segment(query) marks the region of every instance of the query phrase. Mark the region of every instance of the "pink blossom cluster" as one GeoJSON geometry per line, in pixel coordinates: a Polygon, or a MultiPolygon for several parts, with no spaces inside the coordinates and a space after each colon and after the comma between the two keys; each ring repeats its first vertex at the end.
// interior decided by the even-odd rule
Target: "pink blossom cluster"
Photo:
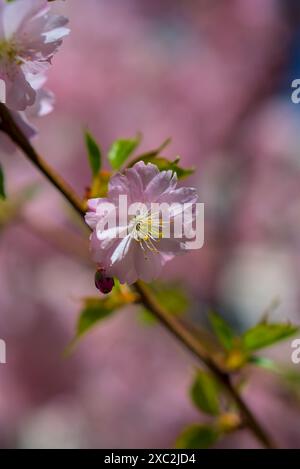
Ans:
{"type": "Polygon", "coordinates": [[[21,128],[28,138],[34,137],[36,130],[28,123],[28,116],[42,116],[48,114],[53,109],[54,95],[44,87],[46,80],[45,73],[51,64],[51,60],[61,44],[63,37],[68,34],[69,30],[66,26],[68,20],[62,16],[49,13],[50,7],[47,0],[15,0],[11,2],[0,0],[0,101],[10,109],[21,128]]]}

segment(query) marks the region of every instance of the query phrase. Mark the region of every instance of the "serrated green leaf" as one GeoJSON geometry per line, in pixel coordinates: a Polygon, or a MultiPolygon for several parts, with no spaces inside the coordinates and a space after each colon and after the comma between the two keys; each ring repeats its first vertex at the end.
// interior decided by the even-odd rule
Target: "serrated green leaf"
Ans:
{"type": "Polygon", "coordinates": [[[200,410],[208,414],[216,416],[220,413],[219,385],[211,375],[208,372],[200,371],[197,374],[193,384],[190,390],[190,394],[193,402],[200,410]]]}
{"type": "Polygon", "coordinates": [[[214,312],[210,312],[209,315],[209,320],[215,334],[220,342],[226,350],[228,350],[232,349],[234,342],[235,336],[234,332],[226,321],[218,314],[214,312]]]}
{"type": "Polygon", "coordinates": [[[283,340],[291,336],[296,333],[300,328],[287,323],[260,323],[255,326],[244,333],[242,337],[242,344],[244,349],[248,352],[252,352],[266,347],[283,340]]]}
{"type": "Polygon", "coordinates": [[[0,198],[2,199],[6,199],[5,187],[4,178],[4,174],[1,165],[0,166],[0,198]]]}
{"type": "Polygon", "coordinates": [[[178,179],[183,179],[189,176],[195,172],[195,168],[184,168],[179,165],[179,157],[172,161],[164,157],[160,156],[154,156],[150,154],[146,154],[146,155],[136,159],[130,165],[130,167],[138,161],[144,161],[146,165],[147,163],[151,163],[156,165],[160,171],[166,170],[170,170],[176,173],[178,179]]]}
{"type": "Polygon", "coordinates": [[[220,435],[219,431],[213,427],[209,425],[193,424],[185,429],[178,438],[176,442],[176,448],[183,449],[202,449],[211,447],[212,445],[216,443],[220,435]]]}
{"type": "Polygon", "coordinates": [[[118,170],[138,146],[140,142],[140,136],[138,136],[134,139],[121,139],[114,142],[109,150],[108,154],[108,158],[113,169],[118,170]]]}
{"type": "Polygon", "coordinates": [[[101,151],[99,146],[89,131],[85,131],[85,141],[88,154],[89,161],[93,176],[93,178],[97,176],[101,168],[101,151]]]}

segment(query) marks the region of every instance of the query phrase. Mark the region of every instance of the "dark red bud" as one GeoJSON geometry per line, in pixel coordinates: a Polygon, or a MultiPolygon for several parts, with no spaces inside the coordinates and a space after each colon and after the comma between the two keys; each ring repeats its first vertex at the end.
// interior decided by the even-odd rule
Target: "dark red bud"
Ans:
{"type": "Polygon", "coordinates": [[[102,269],[95,272],[95,285],[98,290],[103,293],[106,294],[110,292],[114,286],[114,279],[110,277],[105,276],[105,274],[102,269]]]}

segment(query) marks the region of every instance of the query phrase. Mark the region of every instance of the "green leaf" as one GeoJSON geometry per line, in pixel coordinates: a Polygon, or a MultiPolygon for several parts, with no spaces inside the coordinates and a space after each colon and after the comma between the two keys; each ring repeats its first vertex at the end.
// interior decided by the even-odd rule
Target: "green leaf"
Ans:
{"type": "Polygon", "coordinates": [[[280,368],[274,361],[270,359],[265,357],[255,356],[250,356],[248,360],[248,362],[252,364],[262,368],[273,372],[280,373],[280,368]]]}
{"type": "MultiPolygon", "coordinates": [[[[168,283],[156,281],[147,286],[152,289],[152,291],[159,303],[167,309],[170,314],[175,315],[180,315],[184,313],[188,308],[190,303],[188,298],[185,292],[181,286],[176,282],[168,283]]],[[[140,312],[139,318],[145,323],[149,325],[154,325],[157,321],[153,314],[145,308],[142,308],[140,312]]]]}
{"type": "Polygon", "coordinates": [[[139,135],[134,139],[121,139],[114,142],[111,147],[108,153],[108,158],[111,164],[112,168],[116,170],[120,168],[131,154],[136,149],[140,142],[140,137],[139,135]]]}
{"type": "Polygon", "coordinates": [[[131,162],[129,166],[132,166],[137,162],[141,160],[145,161],[146,160],[149,158],[153,158],[159,156],[162,151],[171,143],[171,139],[169,138],[168,138],[158,147],[154,149],[139,155],[135,158],[133,162],[131,162]]]}
{"type": "Polygon", "coordinates": [[[106,318],[113,312],[113,308],[106,305],[105,301],[98,299],[91,298],[86,301],[86,304],[80,315],[77,325],[77,337],[81,336],[94,326],[98,322],[106,318]]]}
{"type": "Polygon", "coordinates": [[[189,176],[195,172],[195,168],[184,168],[179,165],[180,158],[178,156],[175,160],[171,161],[164,157],[160,156],[154,156],[150,154],[146,154],[146,156],[142,156],[130,164],[130,167],[138,161],[144,161],[146,165],[147,163],[151,163],[156,165],[160,171],[167,170],[171,170],[177,174],[178,179],[183,179],[189,176]]]}
{"type": "Polygon", "coordinates": [[[136,302],[137,298],[135,294],[129,290],[127,286],[121,285],[117,282],[111,293],[99,298],[95,297],[89,297],[84,299],[84,305],[77,322],[75,338],[67,349],[67,352],[72,349],[73,345],[86,333],[101,321],[107,318],[118,309],[129,304],[136,302]]]}
{"type": "Polygon", "coordinates": [[[214,332],[217,337],[219,341],[224,347],[227,351],[228,350],[232,349],[234,343],[235,335],[233,331],[226,321],[218,314],[210,311],[209,315],[209,319],[214,332]]]}
{"type": "Polygon", "coordinates": [[[192,400],[197,407],[202,411],[208,414],[216,416],[220,413],[219,388],[218,384],[214,379],[209,373],[203,371],[199,371],[196,376],[195,380],[191,388],[190,393],[192,400]]]}
{"type": "Polygon", "coordinates": [[[258,324],[244,333],[242,337],[242,344],[244,349],[248,352],[250,352],[261,349],[285,339],[290,336],[296,333],[300,328],[287,323],[268,323],[264,322],[258,324]]]}
{"type": "Polygon", "coordinates": [[[181,434],[178,438],[176,442],[176,448],[183,449],[196,449],[207,448],[211,447],[215,443],[216,443],[220,435],[219,431],[213,427],[209,425],[193,424],[186,428],[181,434]]]}
{"type": "Polygon", "coordinates": [[[99,172],[101,168],[101,151],[99,145],[98,145],[93,137],[90,132],[86,131],[85,134],[85,141],[87,149],[90,166],[92,171],[93,177],[96,177],[99,172]]]}
{"type": "Polygon", "coordinates": [[[0,198],[2,199],[6,199],[5,188],[4,179],[4,175],[1,165],[0,166],[0,198]]]}

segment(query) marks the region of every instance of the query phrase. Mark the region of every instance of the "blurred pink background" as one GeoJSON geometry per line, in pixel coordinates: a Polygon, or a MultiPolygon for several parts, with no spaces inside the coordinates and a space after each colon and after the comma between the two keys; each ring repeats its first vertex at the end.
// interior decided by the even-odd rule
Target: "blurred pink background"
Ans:
{"type": "MultiPolygon", "coordinates": [[[[291,80],[300,77],[300,6],[297,1],[253,0],[146,1],[142,0],[68,0],[55,2],[53,8],[69,17],[72,31],[53,61],[48,86],[57,95],[54,113],[35,122],[40,132],[35,144],[42,155],[83,195],[90,178],[83,140],[83,129],[88,127],[100,142],[104,153],[114,139],[143,133],[142,149],[152,149],[171,136],[172,143],[165,152],[167,156],[181,155],[183,165],[196,165],[197,171],[188,183],[196,186],[205,205],[205,247],[169,264],[163,273],[166,278],[179,279],[194,300],[189,315],[194,322],[204,322],[207,310],[213,306],[240,331],[255,323],[275,298],[281,300],[271,319],[299,322],[300,290],[300,224],[299,220],[300,198],[300,108],[291,102],[291,80]]],[[[97,295],[93,285],[94,266],[86,260],[86,243],[82,241],[80,252],[72,247],[71,239],[77,242],[81,229],[76,217],[60,196],[20,154],[0,154],[6,174],[8,195],[12,196],[32,182],[38,182],[38,192],[22,211],[22,219],[0,226],[0,337],[7,342],[7,365],[0,365],[0,446],[24,448],[155,448],[171,447],[184,425],[205,419],[190,404],[187,393],[196,363],[160,326],[147,327],[140,322],[135,311],[129,309],[116,314],[86,336],[69,359],[62,358],[62,352],[73,336],[82,296],[97,295]],[[59,234],[64,227],[73,233],[70,240],[59,234]]],[[[287,392],[285,385],[269,373],[254,371],[245,396],[258,417],[284,447],[300,447],[299,398],[287,392]]],[[[300,367],[291,363],[290,341],[265,353],[296,373],[300,367]]],[[[257,447],[256,441],[244,431],[222,441],[219,446],[234,448],[257,447]]]]}

